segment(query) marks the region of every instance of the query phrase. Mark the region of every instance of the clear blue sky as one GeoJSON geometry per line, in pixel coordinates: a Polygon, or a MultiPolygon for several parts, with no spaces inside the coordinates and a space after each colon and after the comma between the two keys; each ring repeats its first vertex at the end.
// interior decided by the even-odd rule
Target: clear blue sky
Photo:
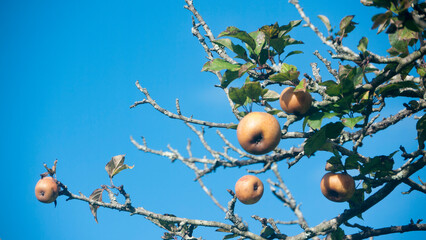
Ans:
{"type": "MultiPolygon", "coordinates": [[[[175,99],[179,98],[183,114],[201,119],[222,122],[236,122],[221,91],[212,85],[219,83],[213,74],[199,72],[206,60],[204,51],[191,33],[191,13],[183,8],[184,1],[79,1],[14,1],[2,0],[0,4],[0,88],[2,173],[0,179],[2,190],[0,197],[0,236],[1,240],[39,239],[48,240],[65,239],[159,239],[164,231],[142,217],[105,209],[98,209],[99,224],[95,223],[87,204],[77,201],[66,202],[64,197],[59,198],[57,207],[40,203],[35,199],[34,188],[45,163],[51,165],[55,159],[59,159],[57,177],[75,193],[82,192],[87,196],[102,184],[110,183],[104,167],[113,155],[126,154],[126,162],[135,168],[124,171],[114,178],[117,185],[123,184],[136,205],[158,213],[168,213],[190,218],[224,221],[224,214],[216,207],[193,179],[194,173],[182,164],[138,151],[130,142],[129,137],[146,136],[150,148],[167,149],[167,143],[184,154],[188,138],[193,141],[193,154],[201,157],[207,154],[201,147],[195,135],[181,122],[164,117],[149,106],[128,107],[144,97],[134,85],[137,79],[163,107],[175,111],[175,99]]],[[[195,4],[216,36],[228,26],[235,26],[251,32],[263,25],[276,23],[285,24],[291,20],[300,19],[295,9],[284,0],[251,1],[235,0],[194,0],[195,4]]],[[[289,170],[284,162],[279,164],[285,181],[302,207],[309,224],[313,226],[340,213],[348,205],[329,202],[322,196],[318,186],[328,154],[320,154],[309,159],[303,158],[301,162],[289,170]]],[[[362,36],[369,36],[369,47],[382,55],[388,47],[385,36],[380,34],[376,40],[369,19],[378,10],[364,7],[357,1],[334,1],[300,1],[307,13],[323,31],[323,25],[315,16],[319,14],[327,15],[335,27],[345,15],[355,14],[358,27],[345,43],[354,48],[362,36]]],[[[416,192],[406,195],[400,195],[409,188],[405,186],[396,189],[389,198],[364,215],[365,221],[354,220],[360,224],[378,227],[407,224],[410,219],[425,218],[425,196],[416,192]]],[[[362,153],[374,155],[389,154],[403,144],[410,151],[415,150],[415,121],[410,118],[388,132],[367,140],[362,153]]],[[[291,211],[274,198],[268,189],[259,203],[251,206],[237,205],[236,212],[259,233],[261,227],[249,217],[254,214],[286,221],[296,219],[291,211]]],[[[259,169],[261,165],[238,169],[221,169],[203,180],[222,204],[226,205],[230,198],[226,190],[249,169],[259,169]]],[[[311,74],[309,62],[317,61],[311,53],[317,48],[327,57],[323,46],[307,28],[298,28],[292,36],[307,43],[301,48],[306,54],[289,58],[288,62],[299,67],[301,72],[311,74]]],[[[426,237],[425,233],[410,233],[385,236],[377,239],[418,239],[426,237]]],[[[223,234],[214,233],[214,229],[198,228],[194,234],[209,239],[219,239],[223,234]]],[[[213,147],[220,150],[223,145],[213,130],[207,130],[207,136],[213,147]]],[[[401,102],[389,103],[388,115],[394,113],[401,107],[401,102]]],[[[298,227],[283,227],[282,232],[291,235],[299,232],[298,227]]],[[[222,131],[230,140],[236,143],[235,131],[222,131]]],[[[273,177],[270,173],[258,175],[264,182],[273,177]]],[[[291,146],[283,141],[280,146],[287,149],[291,146]]],[[[325,66],[319,65],[326,79],[325,66]]],[[[417,174],[425,178],[425,170],[417,174]]]]}

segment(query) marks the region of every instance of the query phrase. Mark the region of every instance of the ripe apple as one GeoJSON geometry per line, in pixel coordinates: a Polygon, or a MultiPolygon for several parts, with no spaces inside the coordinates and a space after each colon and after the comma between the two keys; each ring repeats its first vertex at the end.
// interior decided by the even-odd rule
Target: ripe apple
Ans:
{"type": "Polygon", "coordinates": [[[279,123],[276,118],[272,115],[268,113],[264,112],[251,112],[242,119],[238,125],[237,130],[237,137],[240,144],[243,149],[252,154],[258,155],[265,154],[273,150],[279,144],[281,137],[281,129],[279,123]]]}
{"type": "Polygon", "coordinates": [[[293,87],[287,87],[281,92],[279,101],[280,103],[281,108],[287,113],[291,114],[292,113],[302,115],[306,113],[310,108],[312,103],[312,97],[309,92],[304,91],[300,91],[294,92],[295,88],[293,87]]]}
{"type": "Polygon", "coordinates": [[[255,176],[251,175],[245,175],[238,180],[235,185],[235,191],[236,195],[240,202],[241,202],[248,205],[253,204],[259,201],[261,198],[263,194],[264,188],[263,184],[261,180],[255,176]]]}
{"type": "Polygon", "coordinates": [[[324,196],[328,199],[335,202],[344,202],[350,200],[353,195],[355,191],[355,183],[353,179],[349,174],[343,173],[335,173],[329,172],[322,177],[321,184],[321,191],[324,196]]]}
{"type": "Polygon", "coordinates": [[[50,177],[44,177],[38,181],[35,187],[35,194],[37,199],[41,202],[46,203],[50,203],[55,201],[59,194],[60,187],[58,186],[57,182],[54,178],[50,177]]]}

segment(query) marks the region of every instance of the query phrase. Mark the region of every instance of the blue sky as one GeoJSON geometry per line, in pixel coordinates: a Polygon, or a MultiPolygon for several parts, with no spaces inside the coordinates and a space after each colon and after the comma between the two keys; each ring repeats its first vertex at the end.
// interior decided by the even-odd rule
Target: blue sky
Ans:
{"type": "MultiPolygon", "coordinates": [[[[135,165],[134,169],[124,171],[114,178],[116,185],[124,184],[135,205],[160,213],[168,213],[190,218],[224,221],[224,215],[194,181],[194,173],[183,164],[138,151],[130,142],[130,135],[139,140],[140,135],[146,137],[149,147],[166,150],[168,144],[184,154],[188,138],[192,140],[193,154],[201,157],[206,154],[194,134],[181,122],[167,118],[148,105],[130,109],[130,105],[144,97],[134,85],[138,79],[163,108],[175,111],[175,99],[179,98],[183,115],[219,122],[236,122],[221,91],[213,86],[218,83],[214,75],[200,71],[206,60],[204,51],[191,33],[191,13],[183,8],[184,1],[124,1],[42,1],[0,1],[0,66],[1,145],[3,173],[0,177],[3,189],[0,199],[0,240],[19,239],[159,239],[163,231],[142,217],[100,208],[98,214],[99,225],[95,223],[87,204],[77,201],[66,202],[64,197],[59,198],[57,207],[40,203],[35,199],[34,188],[45,163],[51,165],[55,159],[59,159],[57,177],[75,193],[82,192],[87,196],[102,184],[108,184],[109,180],[104,168],[113,155],[126,154],[126,164],[135,165]]],[[[278,21],[281,25],[300,18],[296,11],[287,1],[195,0],[195,5],[216,36],[228,26],[234,26],[249,31],[278,21]]],[[[329,202],[321,194],[318,183],[324,173],[324,164],[330,155],[319,154],[309,159],[303,158],[301,162],[289,170],[284,162],[279,164],[284,179],[298,202],[302,202],[302,209],[309,224],[313,226],[340,213],[348,205],[329,202]]],[[[375,31],[370,31],[370,18],[378,9],[364,7],[357,1],[333,1],[300,1],[306,12],[323,31],[323,24],[314,16],[321,14],[328,16],[335,27],[345,15],[356,14],[354,21],[360,23],[345,44],[355,48],[361,36],[369,36],[369,48],[382,55],[388,47],[385,35],[376,36],[375,31]]],[[[425,218],[425,196],[416,192],[406,195],[400,195],[409,188],[404,186],[396,189],[390,197],[364,215],[365,221],[354,220],[360,224],[378,227],[407,224],[410,219],[425,218]]],[[[416,149],[415,121],[411,118],[385,132],[367,140],[362,152],[367,155],[389,154],[403,144],[409,152],[416,149]]],[[[250,224],[254,232],[260,232],[260,226],[249,217],[254,214],[286,221],[296,219],[291,211],[285,207],[267,190],[260,203],[250,206],[237,205],[236,212],[250,224]]],[[[235,181],[250,169],[260,169],[261,165],[238,169],[221,169],[203,179],[223,206],[231,199],[226,189],[233,188],[235,181]]],[[[310,30],[300,27],[294,31],[293,37],[306,42],[301,48],[305,54],[288,58],[288,62],[298,67],[301,72],[311,74],[309,63],[318,61],[311,53],[317,48],[326,57],[325,48],[310,30]]],[[[410,233],[385,236],[377,239],[421,239],[426,233],[410,233]]],[[[214,229],[198,228],[194,235],[217,240],[221,234],[214,233],[214,229]]],[[[206,130],[206,136],[214,148],[220,149],[224,146],[213,130],[206,130]]],[[[402,106],[400,101],[389,101],[387,114],[395,114],[402,106]]],[[[291,235],[299,232],[299,228],[282,226],[282,232],[291,235]]],[[[234,130],[222,131],[230,140],[237,144],[234,130]]],[[[270,173],[258,175],[265,184],[267,178],[276,179],[270,173]]],[[[280,147],[287,149],[292,145],[282,141],[280,147]]],[[[319,64],[324,77],[328,79],[324,66],[319,64]]],[[[425,176],[424,170],[415,175],[425,176]]]]}

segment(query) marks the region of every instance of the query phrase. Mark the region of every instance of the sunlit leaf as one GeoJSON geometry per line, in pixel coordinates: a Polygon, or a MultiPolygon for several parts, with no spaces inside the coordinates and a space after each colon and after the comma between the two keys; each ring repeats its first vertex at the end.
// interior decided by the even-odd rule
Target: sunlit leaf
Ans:
{"type": "Polygon", "coordinates": [[[220,58],[217,58],[215,59],[204,64],[204,65],[201,71],[219,71],[224,69],[233,70],[233,71],[238,70],[241,66],[239,65],[230,63],[225,60],[220,58]]]}
{"type": "Polygon", "coordinates": [[[326,16],[322,15],[318,15],[318,18],[323,22],[326,27],[328,32],[331,32],[331,25],[329,20],[326,16]]]}
{"type": "Polygon", "coordinates": [[[226,39],[218,39],[213,42],[221,46],[223,46],[229,49],[233,52],[237,54],[236,58],[240,58],[245,60],[247,61],[249,60],[248,57],[246,50],[240,45],[235,45],[230,39],[224,38],[226,39]]]}
{"type": "Polygon", "coordinates": [[[234,103],[242,106],[246,102],[247,96],[243,88],[239,88],[231,87],[229,90],[229,96],[230,98],[234,103]]]}
{"type": "Polygon", "coordinates": [[[364,52],[367,50],[368,42],[369,42],[367,37],[362,37],[357,47],[359,51],[364,52]]]}
{"type": "Polygon", "coordinates": [[[345,126],[350,128],[353,129],[357,123],[364,119],[364,117],[362,116],[357,116],[359,117],[349,118],[342,118],[342,122],[345,126]]]}
{"type": "Polygon", "coordinates": [[[270,102],[278,100],[280,96],[280,94],[272,90],[268,89],[265,89],[263,90],[267,90],[262,93],[262,99],[267,101],[270,102]]]}
{"type": "Polygon", "coordinates": [[[248,45],[250,48],[255,49],[256,45],[255,40],[246,32],[238,29],[238,28],[230,26],[223,32],[218,35],[218,38],[226,36],[233,37],[239,39],[248,45]]]}

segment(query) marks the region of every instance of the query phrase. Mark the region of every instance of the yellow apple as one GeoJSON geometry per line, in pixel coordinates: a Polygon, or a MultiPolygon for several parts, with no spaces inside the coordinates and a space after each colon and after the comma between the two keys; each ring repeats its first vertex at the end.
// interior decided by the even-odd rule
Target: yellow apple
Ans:
{"type": "Polygon", "coordinates": [[[44,177],[38,181],[35,187],[35,193],[36,197],[40,202],[47,203],[51,203],[55,201],[59,194],[60,187],[58,186],[57,182],[54,178],[50,177],[44,177]]]}
{"type": "Polygon", "coordinates": [[[312,103],[312,97],[309,92],[304,91],[300,91],[294,92],[295,88],[293,87],[287,87],[281,92],[279,101],[280,103],[281,108],[287,113],[292,114],[292,113],[302,115],[306,113],[310,108],[312,103]]]}
{"type": "Polygon", "coordinates": [[[349,174],[343,173],[335,173],[329,172],[322,177],[321,184],[321,191],[324,196],[328,199],[335,202],[344,202],[350,200],[353,195],[355,191],[355,183],[353,179],[349,174]]]}
{"type": "Polygon", "coordinates": [[[240,144],[243,149],[249,153],[257,155],[265,154],[271,151],[277,147],[280,141],[281,137],[281,129],[279,123],[276,118],[272,115],[268,113],[264,112],[251,112],[244,117],[240,122],[237,128],[237,137],[240,144]]]}
{"type": "Polygon", "coordinates": [[[235,193],[239,201],[243,203],[248,205],[253,204],[259,201],[261,198],[263,194],[264,188],[263,184],[261,180],[255,176],[251,175],[245,175],[238,180],[235,185],[235,193]]]}

